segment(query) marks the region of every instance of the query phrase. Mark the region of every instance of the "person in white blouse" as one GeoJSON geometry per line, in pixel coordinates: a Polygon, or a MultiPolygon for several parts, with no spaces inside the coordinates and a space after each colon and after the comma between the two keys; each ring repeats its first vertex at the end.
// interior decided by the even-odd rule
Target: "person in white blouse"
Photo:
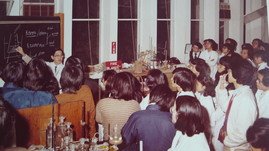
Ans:
{"type": "Polygon", "coordinates": [[[170,151],[210,151],[209,144],[207,143],[211,140],[207,140],[206,134],[210,135],[209,126],[210,125],[208,119],[208,115],[200,103],[195,97],[187,96],[179,96],[175,102],[173,107],[171,107],[170,111],[172,114],[172,122],[175,123],[175,127],[177,130],[170,149],[167,150],[170,151]]]}
{"type": "MultiPolygon", "coordinates": [[[[58,82],[59,83],[62,71],[64,67],[63,61],[64,57],[64,53],[63,50],[59,49],[56,49],[51,56],[52,62],[46,62],[46,63],[51,69],[58,82]]],[[[20,46],[16,48],[16,51],[20,53],[22,56],[22,58],[27,64],[33,59],[25,53],[22,47],[21,48],[20,46]]]]}
{"type": "Polygon", "coordinates": [[[188,68],[178,67],[173,72],[172,71],[173,75],[171,79],[173,88],[174,86],[178,92],[177,93],[177,97],[180,96],[186,96],[184,95],[191,96],[195,96],[195,85],[196,77],[194,73],[189,69],[188,68]]]}
{"type": "Polygon", "coordinates": [[[266,51],[262,50],[257,50],[254,54],[254,62],[256,65],[258,69],[258,71],[264,69],[264,68],[268,68],[268,62],[267,64],[268,60],[268,55],[266,51]]]}
{"type": "Polygon", "coordinates": [[[205,43],[205,50],[201,52],[200,58],[205,60],[206,62],[210,67],[211,73],[210,71],[210,76],[213,80],[215,79],[215,75],[217,71],[217,64],[219,56],[216,50],[218,49],[218,44],[212,39],[207,39],[207,41],[205,43]]]}
{"type": "Polygon", "coordinates": [[[250,43],[247,43],[243,44],[241,48],[243,49],[241,50],[240,54],[242,58],[247,60],[251,63],[253,67],[256,67],[255,63],[253,61],[253,55],[254,51],[252,45],[250,43]]]}
{"type": "Polygon", "coordinates": [[[151,90],[152,90],[158,85],[164,85],[168,86],[168,80],[166,76],[163,72],[158,69],[151,69],[148,73],[148,74],[145,80],[144,87],[146,87],[147,91],[147,93],[146,97],[144,97],[140,103],[140,106],[141,110],[145,110],[149,104],[150,100],[149,101],[149,97],[151,90]]]}
{"type": "Polygon", "coordinates": [[[227,119],[222,126],[226,127],[223,132],[221,136],[224,138],[223,142],[225,151],[240,150],[249,150],[251,146],[247,143],[246,136],[246,132],[248,127],[252,125],[257,117],[257,108],[252,90],[250,88],[251,83],[255,70],[250,63],[246,60],[238,60],[238,62],[233,64],[228,71],[228,82],[233,84],[236,89],[229,93],[231,95],[228,95],[228,91],[224,87],[220,87],[217,93],[218,98],[218,102],[222,102],[222,108],[226,108],[225,115],[227,119]]]}
{"type": "Polygon", "coordinates": [[[258,78],[256,82],[256,83],[258,90],[255,95],[256,97],[259,110],[259,118],[263,117],[265,118],[269,118],[269,68],[266,68],[259,71],[258,72],[258,78]]]}

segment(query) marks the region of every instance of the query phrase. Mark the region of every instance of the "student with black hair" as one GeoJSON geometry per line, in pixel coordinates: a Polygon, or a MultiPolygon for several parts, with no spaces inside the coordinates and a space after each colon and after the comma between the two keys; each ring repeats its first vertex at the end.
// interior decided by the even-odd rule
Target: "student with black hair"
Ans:
{"type": "Polygon", "coordinates": [[[249,127],[246,134],[247,140],[251,145],[252,149],[250,150],[255,151],[269,151],[269,119],[267,118],[259,118],[261,119],[257,119],[252,126],[249,127]]]}
{"type": "Polygon", "coordinates": [[[196,58],[196,59],[191,60],[189,66],[190,70],[198,77],[199,76],[205,77],[210,76],[210,69],[209,65],[205,62],[206,61],[200,58],[196,58]]]}
{"type": "Polygon", "coordinates": [[[171,91],[168,85],[158,85],[154,87],[150,94],[150,101],[148,107],[144,110],[138,111],[132,114],[125,125],[122,130],[122,134],[124,142],[127,147],[123,150],[129,151],[134,149],[139,144],[139,140],[143,142],[143,150],[148,151],[157,151],[155,150],[165,151],[169,148],[171,144],[176,131],[174,125],[171,120],[171,115],[169,112],[170,107],[175,103],[176,94],[172,91],[171,91]]]}
{"type": "Polygon", "coordinates": [[[160,85],[164,85],[168,86],[168,80],[166,76],[161,70],[157,69],[153,69],[149,70],[149,71],[145,80],[145,87],[147,87],[149,91],[148,93],[143,99],[140,103],[141,110],[145,110],[149,104],[150,101],[149,96],[150,98],[150,93],[156,86],[160,85]]]}
{"type": "Polygon", "coordinates": [[[172,86],[176,88],[177,92],[177,97],[180,96],[185,96],[183,95],[191,96],[195,96],[195,88],[196,76],[190,69],[181,67],[177,67],[173,72],[172,71],[173,75],[171,79],[172,83],[172,86]]]}
{"type": "Polygon", "coordinates": [[[257,79],[256,83],[258,90],[255,95],[257,100],[259,111],[259,117],[269,118],[269,68],[266,68],[259,71],[258,72],[257,79]]]}
{"type": "Polygon", "coordinates": [[[235,40],[231,38],[227,38],[225,41],[225,43],[226,43],[230,44],[231,48],[232,51],[235,52],[236,52],[237,47],[237,43],[236,40],[235,40]]]}
{"type": "Polygon", "coordinates": [[[249,150],[250,146],[247,142],[245,135],[248,127],[253,124],[257,116],[257,107],[255,102],[255,98],[252,91],[250,87],[252,83],[253,77],[256,70],[247,60],[241,60],[236,63],[233,63],[231,67],[228,71],[228,82],[234,84],[235,90],[229,92],[223,87],[219,86],[217,92],[219,96],[217,101],[222,103],[222,109],[224,107],[225,117],[222,128],[220,130],[218,139],[224,144],[224,150],[249,150]]]}
{"type": "Polygon", "coordinates": [[[170,111],[172,114],[172,121],[175,125],[176,130],[177,130],[172,143],[171,148],[167,151],[210,151],[209,144],[212,141],[208,138],[207,140],[206,134],[210,134],[209,127],[210,124],[208,120],[208,115],[207,111],[203,108],[199,101],[194,97],[188,96],[179,96],[176,100],[173,107],[171,107],[170,111]]]}
{"type": "Polygon", "coordinates": [[[254,67],[256,66],[253,61],[253,59],[254,51],[252,45],[250,43],[247,43],[243,44],[241,48],[242,48],[241,52],[240,53],[241,57],[244,59],[248,60],[254,67]]]}
{"type": "Polygon", "coordinates": [[[228,43],[224,43],[226,44],[223,44],[221,49],[221,53],[219,57],[219,59],[225,56],[229,56],[233,55],[234,51],[232,45],[228,43]]]}
{"type": "Polygon", "coordinates": [[[268,52],[267,52],[263,50],[256,50],[254,54],[254,64],[255,62],[257,69],[258,67],[258,71],[264,69],[264,68],[268,68],[268,62],[269,60],[268,56],[269,58],[268,52]]]}
{"type": "Polygon", "coordinates": [[[200,58],[200,57],[202,50],[203,47],[201,43],[199,42],[196,42],[192,43],[192,48],[189,55],[190,60],[188,61],[194,60],[192,59],[200,58]]]}

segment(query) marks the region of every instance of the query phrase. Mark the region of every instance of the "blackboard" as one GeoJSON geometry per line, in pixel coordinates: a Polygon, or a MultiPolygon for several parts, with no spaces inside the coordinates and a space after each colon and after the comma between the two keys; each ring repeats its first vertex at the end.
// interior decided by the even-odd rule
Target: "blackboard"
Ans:
{"type": "Polygon", "coordinates": [[[1,53],[0,61],[0,65],[1,71],[5,65],[10,62],[17,60],[21,60],[21,55],[14,49],[18,46],[20,46],[24,49],[25,53],[32,57],[38,57],[43,59],[46,61],[50,61],[50,57],[54,50],[60,47],[60,17],[35,17],[13,16],[9,16],[5,17],[0,17],[0,55],[1,53]]]}

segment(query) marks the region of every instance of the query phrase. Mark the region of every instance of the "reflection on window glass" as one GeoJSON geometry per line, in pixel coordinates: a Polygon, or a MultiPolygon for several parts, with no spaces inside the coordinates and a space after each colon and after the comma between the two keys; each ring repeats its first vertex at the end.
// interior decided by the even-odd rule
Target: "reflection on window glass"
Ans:
{"type": "Polygon", "coordinates": [[[191,0],[191,19],[199,19],[200,17],[200,0],[191,0]]]}
{"type": "Polygon", "coordinates": [[[170,0],[158,0],[158,4],[157,8],[158,12],[157,10],[158,14],[157,15],[158,19],[169,19],[170,17],[170,0]]]}
{"type": "Polygon", "coordinates": [[[165,60],[163,59],[168,59],[170,55],[170,21],[158,21],[157,26],[157,50],[158,56],[157,54],[158,59],[165,60]]]}
{"type": "Polygon", "coordinates": [[[136,56],[137,50],[136,51],[137,39],[137,21],[119,21],[118,24],[118,59],[124,61],[122,62],[126,62],[130,63],[136,60],[136,56]]]}
{"type": "Polygon", "coordinates": [[[74,0],[73,3],[73,18],[99,18],[99,0],[74,0]]]}
{"type": "Polygon", "coordinates": [[[118,0],[118,18],[128,18],[132,19],[137,18],[137,0],[118,0]]]}
{"type": "Polygon", "coordinates": [[[99,22],[97,21],[92,21],[88,22],[84,21],[85,22],[73,22],[72,43],[72,54],[77,57],[81,59],[86,65],[90,65],[97,64],[99,61],[99,22]]]}
{"type": "Polygon", "coordinates": [[[191,40],[192,44],[194,42],[199,42],[199,38],[200,40],[199,35],[199,31],[200,33],[199,28],[200,22],[198,21],[191,21],[191,40]]]}

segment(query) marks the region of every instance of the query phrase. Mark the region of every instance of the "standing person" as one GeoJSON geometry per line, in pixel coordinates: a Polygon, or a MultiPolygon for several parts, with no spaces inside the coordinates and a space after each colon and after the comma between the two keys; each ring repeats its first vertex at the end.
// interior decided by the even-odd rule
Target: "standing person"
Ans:
{"type": "Polygon", "coordinates": [[[208,117],[208,115],[205,111],[202,106],[199,102],[195,97],[187,96],[179,96],[175,102],[173,108],[172,106],[170,110],[172,113],[172,121],[175,125],[176,130],[177,128],[176,134],[174,137],[171,147],[168,151],[210,151],[209,144],[210,140],[207,140],[205,133],[208,133],[209,121],[207,121],[208,117]]]}
{"type": "Polygon", "coordinates": [[[145,85],[149,90],[148,94],[143,99],[140,103],[141,110],[145,110],[149,104],[150,100],[149,98],[150,96],[150,92],[158,85],[167,85],[168,87],[168,81],[166,76],[163,72],[158,69],[151,69],[148,73],[148,74],[145,81],[145,85]]]}
{"type": "Polygon", "coordinates": [[[98,102],[96,108],[96,121],[104,126],[104,140],[108,140],[109,131],[114,128],[117,124],[118,127],[119,132],[120,131],[131,115],[133,113],[140,110],[139,102],[141,101],[142,97],[141,86],[139,82],[131,73],[125,72],[120,72],[115,75],[112,81],[111,88],[111,96],[103,99],[98,102]]]}
{"type": "Polygon", "coordinates": [[[190,57],[189,55],[190,59],[189,61],[194,60],[192,59],[200,58],[201,52],[203,47],[201,43],[199,42],[195,42],[192,44],[192,48],[190,52],[190,57]]]}
{"type": "Polygon", "coordinates": [[[217,71],[217,65],[218,59],[219,57],[217,52],[218,46],[218,44],[212,39],[208,39],[205,43],[205,49],[206,50],[202,51],[200,58],[201,56],[201,59],[204,59],[209,66],[210,68],[210,76],[213,80],[215,79],[215,75],[217,71]]]}
{"type": "Polygon", "coordinates": [[[269,151],[269,119],[267,118],[259,118],[261,119],[257,119],[252,126],[248,128],[247,133],[247,139],[249,143],[250,143],[252,148],[251,150],[254,151],[269,151]]]}
{"type": "Polygon", "coordinates": [[[96,131],[95,124],[95,106],[92,93],[90,88],[86,85],[83,85],[84,79],[83,72],[81,68],[73,66],[68,66],[64,67],[60,81],[60,82],[62,89],[62,93],[56,96],[58,103],[70,102],[75,101],[80,101],[80,100],[85,102],[85,113],[86,124],[90,126],[85,129],[90,133],[89,134],[89,135],[91,139],[94,135],[96,131]]]}
{"type": "Polygon", "coordinates": [[[138,111],[132,114],[122,130],[123,139],[126,147],[124,150],[129,150],[127,151],[138,149],[139,140],[143,142],[143,150],[148,151],[165,151],[169,148],[171,144],[176,131],[171,119],[171,114],[169,111],[170,107],[174,104],[176,95],[173,91],[171,91],[168,85],[158,85],[151,91],[150,96],[150,101],[148,107],[144,110],[138,111]]]}
{"type": "Polygon", "coordinates": [[[221,53],[219,57],[219,59],[225,56],[232,56],[234,52],[232,45],[228,43],[224,43],[226,44],[223,44],[221,51],[221,53]]]}
{"type": "Polygon", "coordinates": [[[259,117],[269,118],[269,68],[266,68],[259,71],[258,72],[258,78],[256,82],[256,83],[258,90],[255,95],[256,97],[259,110],[259,117]]]}
{"type": "Polygon", "coordinates": [[[224,151],[237,150],[249,150],[250,146],[247,142],[245,134],[249,126],[253,124],[257,116],[257,108],[254,96],[252,91],[250,87],[252,83],[253,77],[255,70],[250,63],[246,60],[241,60],[240,62],[234,63],[228,71],[228,82],[233,84],[235,88],[233,92],[228,95],[228,91],[223,87],[219,87],[218,94],[220,96],[218,101],[226,106],[225,119],[222,127],[219,134],[219,140],[224,143],[224,151]]]}
{"type": "Polygon", "coordinates": [[[194,73],[189,69],[188,68],[178,67],[180,68],[176,68],[173,72],[173,75],[171,79],[172,81],[172,86],[176,88],[177,92],[177,97],[180,96],[185,96],[183,95],[191,96],[195,96],[195,87],[196,77],[194,73]]]}
{"type": "MultiPolygon", "coordinates": [[[[55,49],[55,50],[51,56],[51,60],[52,58],[53,62],[46,62],[46,63],[51,69],[58,82],[59,83],[61,75],[61,73],[64,67],[63,61],[64,57],[64,53],[63,50],[59,49],[55,49]]],[[[19,52],[22,56],[22,58],[27,64],[33,59],[25,53],[22,47],[21,48],[20,46],[16,48],[17,52],[19,52]]]]}
{"type": "Polygon", "coordinates": [[[253,61],[253,57],[254,51],[252,45],[248,43],[244,43],[246,44],[243,44],[241,48],[242,48],[241,53],[240,53],[242,58],[248,60],[253,66],[254,67],[256,66],[254,62],[253,61]]]}
{"type": "Polygon", "coordinates": [[[255,53],[257,50],[265,50],[265,48],[263,46],[263,41],[260,39],[256,38],[252,40],[252,45],[255,53]]]}

